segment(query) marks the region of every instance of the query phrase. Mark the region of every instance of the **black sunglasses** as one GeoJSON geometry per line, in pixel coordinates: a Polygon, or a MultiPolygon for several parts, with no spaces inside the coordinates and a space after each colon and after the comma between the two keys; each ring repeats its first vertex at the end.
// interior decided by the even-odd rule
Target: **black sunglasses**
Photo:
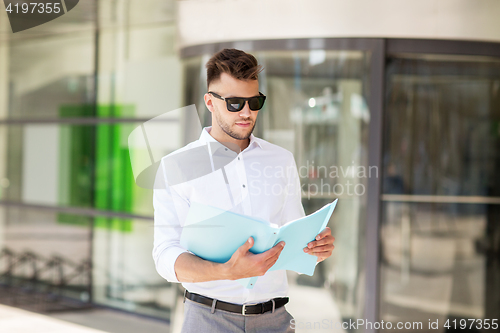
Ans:
{"type": "Polygon", "coordinates": [[[248,98],[238,97],[225,98],[213,92],[208,91],[208,93],[219,99],[226,101],[228,111],[233,112],[237,112],[242,110],[247,100],[250,110],[255,111],[259,110],[263,107],[266,97],[266,96],[259,91],[260,96],[256,96],[248,98]]]}

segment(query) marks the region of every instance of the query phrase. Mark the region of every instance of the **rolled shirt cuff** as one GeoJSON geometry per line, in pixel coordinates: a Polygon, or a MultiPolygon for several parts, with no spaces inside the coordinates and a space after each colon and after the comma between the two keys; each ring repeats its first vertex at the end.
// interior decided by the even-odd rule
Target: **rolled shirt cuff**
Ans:
{"type": "Polygon", "coordinates": [[[189,251],[179,246],[173,246],[168,248],[167,248],[161,253],[157,267],[158,273],[169,282],[176,283],[181,283],[177,278],[175,271],[175,263],[180,254],[187,252],[189,253],[189,251]]]}

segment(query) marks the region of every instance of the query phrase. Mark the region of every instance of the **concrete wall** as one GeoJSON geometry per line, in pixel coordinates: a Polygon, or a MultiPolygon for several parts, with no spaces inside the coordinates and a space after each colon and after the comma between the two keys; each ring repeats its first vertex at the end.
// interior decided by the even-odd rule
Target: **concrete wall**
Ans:
{"type": "Polygon", "coordinates": [[[404,0],[287,0],[192,0],[178,2],[179,48],[195,45],[222,41],[332,37],[368,37],[446,39],[455,40],[500,41],[500,1],[496,0],[473,1],[469,0],[422,0],[416,1],[404,0]]]}

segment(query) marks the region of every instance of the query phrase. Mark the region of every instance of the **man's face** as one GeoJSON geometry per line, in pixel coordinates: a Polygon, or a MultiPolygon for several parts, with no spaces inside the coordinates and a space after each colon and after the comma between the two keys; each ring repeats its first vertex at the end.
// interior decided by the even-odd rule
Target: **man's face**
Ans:
{"type": "MultiPolygon", "coordinates": [[[[205,99],[207,106],[212,113],[216,121],[212,126],[216,126],[229,136],[238,140],[246,140],[251,134],[255,125],[258,112],[250,110],[247,100],[242,110],[235,112],[231,112],[227,110],[226,102],[215,97],[210,94],[206,94],[205,99]]],[[[259,95],[259,89],[258,80],[250,80],[244,81],[236,79],[226,73],[222,73],[219,80],[210,84],[209,90],[225,98],[234,97],[251,97],[259,95]]]]}

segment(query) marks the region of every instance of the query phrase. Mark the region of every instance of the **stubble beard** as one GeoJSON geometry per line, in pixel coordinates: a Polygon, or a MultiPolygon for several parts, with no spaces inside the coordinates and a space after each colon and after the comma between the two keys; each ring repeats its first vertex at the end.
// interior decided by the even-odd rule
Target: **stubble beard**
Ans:
{"type": "MultiPolygon", "coordinates": [[[[254,122],[252,127],[246,136],[242,136],[235,132],[231,130],[231,127],[220,117],[219,112],[216,112],[215,117],[217,122],[219,126],[226,134],[235,139],[240,140],[245,140],[249,138],[252,133],[255,126],[255,122],[254,122]]],[[[243,119],[241,120],[248,121],[249,121],[249,119],[247,120],[243,119]]]]}

